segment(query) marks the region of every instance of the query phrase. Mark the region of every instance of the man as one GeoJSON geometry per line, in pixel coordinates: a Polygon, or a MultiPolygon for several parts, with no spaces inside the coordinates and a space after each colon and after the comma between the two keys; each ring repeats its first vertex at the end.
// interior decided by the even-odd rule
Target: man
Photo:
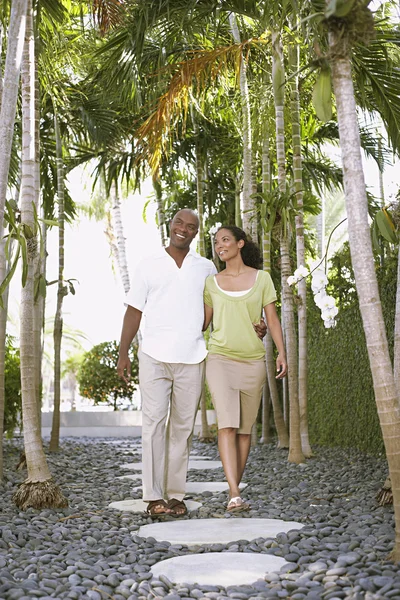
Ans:
{"type": "Polygon", "coordinates": [[[157,254],[141,261],[133,278],[131,289],[127,296],[127,307],[123,323],[117,372],[125,380],[130,374],[129,347],[138,330],[144,314],[144,325],[143,338],[139,352],[139,379],[142,401],[142,432],[143,498],[148,504],[147,511],[153,518],[165,515],[182,516],[188,512],[184,503],[185,487],[190,443],[204,380],[204,362],[207,352],[202,331],[204,317],[203,290],[206,277],[217,272],[213,263],[191,250],[190,245],[198,232],[199,221],[195,211],[184,209],[177,212],[170,225],[170,240],[168,248],[161,248],[157,254]],[[168,431],[166,435],[166,424],[169,412],[168,431]]]}

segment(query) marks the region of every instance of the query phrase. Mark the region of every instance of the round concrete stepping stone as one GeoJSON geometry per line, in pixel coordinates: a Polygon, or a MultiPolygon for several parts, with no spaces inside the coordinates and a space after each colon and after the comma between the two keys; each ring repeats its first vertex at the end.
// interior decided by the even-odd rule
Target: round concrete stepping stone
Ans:
{"type": "MultiPolygon", "coordinates": [[[[186,482],[186,487],[185,489],[186,493],[201,493],[205,491],[216,492],[228,491],[229,487],[226,482],[186,482]]],[[[140,477],[139,473],[138,475],[126,475],[117,477],[117,479],[125,479],[136,480],[140,477]]],[[[248,484],[242,482],[239,486],[240,489],[245,489],[248,484]]],[[[132,487],[135,489],[143,487],[139,484],[132,487]]]]}
{"type": "MultiPolygon", "coordinates": [[[[130,499],[126,500],[113,502],[107,506],[111,508],[123,511],[140,512],[145,512],[147,507],[147,503],[140,499],[130,499]]],[[[185,502],[189,512],[195,511],[203,505],[200,503],[189,500],[185,502]]]]}
{"type": "Polygon", "coordinates": [[[227,543],[238,540],[245,540],[250,541],[259,537],[274,538],[279,533],[302,528],[303,524],[297,522],[272,519],[228,518],[230,519],[193,519],[188,521],[159,523],[141,526],[137,534],[142,537],[153,537],[159,541],[168,541],[172,544],[198,545],[216,543],[227,543]]]}
{"type": "Polygon", "coordinates": [[[188,469],[196,469],[200,470],[207,469],[211,469],[222,468],[222,462],[218,461],[208,460],[204,460],[204,456],[203,459],[195,460],[194,461],[190,460],[189,461],[188,469]]]}
{"type": "MultiPolygon", "coordinates": [[[[205,460],[189,460],[188,469],[196,469],[200,470],[207,469],[212,469],[221,468],[223,464],[219,461],[205,460]]],[[[135,463],[125,463],[119,466],[120,468],[133,470],[142,471],[142,462],[137,462],[135,463]]]]}
{"type": "Polygon", "coordinates": [[[266,573],[279,571],[286,562],[283,558],[270,555],[249,553],[227,553],[217,553],[195,554],[176,557],[159,562],[151,567],[151,571],[156,578],[164,574],[172,583],[184,583],[204,585],[217,585],[225,587],[235,585],[251,585],[259,579],[263,579],[266,573]]]}
{"type": "MultiPolygon", "coordinates": [[[[186,490],[185,488],[186,493],[201,493],[205,491],[216,492],[228,491],[229,489],[228,483],[224,482],[186,482],[186,490]]],[[[238,485],[240,489],[244,489],[248,486],[246,483],[242,483],[238,485]]]]}
{"type": "Polygon", "coordinates": [[[190,462],[192,460],[211,460],[211,458],[206,456],[196,455],[190,454],[189,458],[190,462]]]}

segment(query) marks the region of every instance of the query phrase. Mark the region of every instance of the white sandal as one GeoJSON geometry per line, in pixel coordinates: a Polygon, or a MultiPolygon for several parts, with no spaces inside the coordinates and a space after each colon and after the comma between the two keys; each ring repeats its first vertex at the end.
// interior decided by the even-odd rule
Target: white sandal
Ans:
{"type": "Polygon", "coordinates": [[[230,512],[237,512],[246,511],[250,509],[250,506],[246,503],[243,500],[239,495],[238,497],[234,497],[229,500],[227,507],[227,511],[230,512]]]}

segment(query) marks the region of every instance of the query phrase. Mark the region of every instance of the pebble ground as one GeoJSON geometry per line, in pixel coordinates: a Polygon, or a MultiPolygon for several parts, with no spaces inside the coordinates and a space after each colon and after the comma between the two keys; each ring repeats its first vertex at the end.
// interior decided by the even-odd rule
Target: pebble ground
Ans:
{"type": "MultiPolygon", "coordinates": [[[[47,455],[51,470],[69,502],[69,508],[60,510],[29,510],[22,512],[12,503],[12,494],[27,473],[15,471],[22,445],[19,439],[5,442],[5,477],[0,486],[0,600],[56,599],[87,600],[152,600],[163,597],[167,600],[220,599],[254,600],[286,598],[290,600],[336,600],[344,598],[359,600],[400,599],[400,567],[388,559],[394,543],[394,523],[392,507],[378,507],[375,496],[387,474],[385,460],[352,450],[315,448],[315,456],[304,465],[295,465],[287,463],[287,451],[276,449],[273,444],[252,448],[244,480],[249,484],[242,494],[251,506],[250,512],[239,514],[240,518],[276,518],[304,522],[303,530],[279,534],[275,539],[257,538],[251,541],[239,540],[232,543],[187,547],[136,535],[140,526],[152,522],[146,515],[109,509],[108,504],[114,501],[140,497],[140,489],[133,490],[134,481],[116,477],[127,473],[118,465],[141,460],[132,449],[132,439],[111,440],[83,438],[62,439],[60,453],[47,455]],[[272,573],[250,586],[208,586],[192,584],[173,585],[166,577],[153,578],[150,567],[157,562],[193,552],[237,552],[274,554],[288,561],[280,572],[272,573]]],[[[238,518],[225,512],[227,494],[207,492],[190,496],[204,505],[186,518],[238,518]]],[[[191,481],[223,481],[223,469],[189,471],[191,481]]],[[[205,444],[195,440],[193,446],[198,454],[218,459],[216,444],[205,444]]]]}

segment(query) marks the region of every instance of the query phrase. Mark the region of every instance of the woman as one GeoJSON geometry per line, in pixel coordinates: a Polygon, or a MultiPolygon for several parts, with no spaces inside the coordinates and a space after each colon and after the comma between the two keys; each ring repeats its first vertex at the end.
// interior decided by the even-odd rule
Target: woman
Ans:
{"type": "Polygon", "coordinates": [[[268,327],[279,353],[276,362],[278,380],[286,376],[287,366],[281,326],[275,307],[276,294],[270,275],[260,270],[261,256],[258,247],[248,239],[244,231],[235,226],[223,226],[217,232],[215,238],[215,250],[221,260],[225,262],[226,268],[218,274],[207,277],[204,291],[205,313],[204,331],[213,320],[213,330],[209,341],[206,365],[206,378],[216,412],[218,424],[218,446],[230,492],[227,510],[233,512],[248,510],[249,506],[240,497],[239,485],[244,471],[250,448],[252,426],[256,420],[266,376],[265,349],[254,328],[259,321],[264,310],[268,327]]]}

